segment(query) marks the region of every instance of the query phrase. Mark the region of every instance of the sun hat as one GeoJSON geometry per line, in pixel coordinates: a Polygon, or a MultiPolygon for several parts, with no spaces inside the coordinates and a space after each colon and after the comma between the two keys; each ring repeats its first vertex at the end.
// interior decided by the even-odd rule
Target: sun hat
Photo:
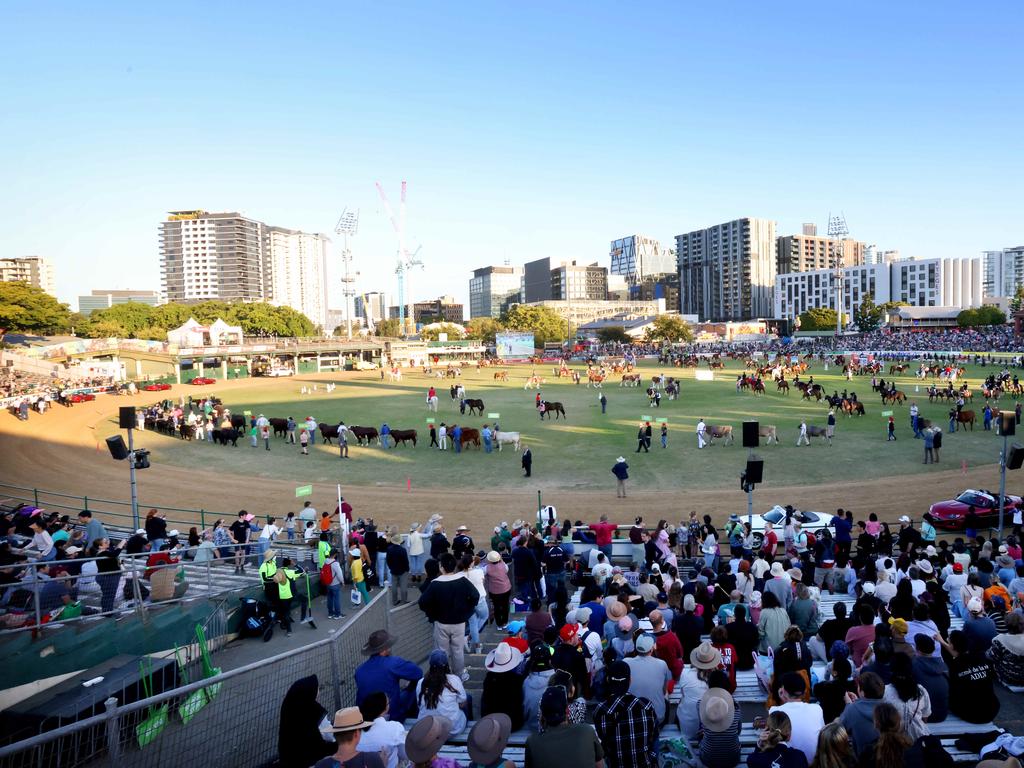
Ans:
{"type": "Polygon", "coordinates": [[[934,572],[934,568],[931,562],[927,559],[923,559],[915,563],[919,571],[926,574],[931,574],[934,572]]]}
{"type": "Polygon", "coordinates": [[[461,525],[457,527],[456,532],[461,532],[470,530],[467,526],[463,525],[461,525]]]}
{"type": "Polygon", "coordinates": [[[997,557],[997,564],[1005,568],[1014,567],[1015,563],[1014,559],[1008,555],[1002,554],[997,557]]]}
{"type": "Polygon", "coordinates": [[[576,622],[584,625],[588,623],[592,614],[592,609],[585,607],[583,607],[576,610],[576,622]]]}
{"type": "Polygon", "coordinates": [[[722,659],[720,650],[716,648],[708,641],[703,641],[700,645],[692,650],[690,656],[691,665],[699,669],[716,669],[720,666],[722,659]]]}
{"type": "Polygon", "coordinates": [[[1005,544],[1001,544],[998,549],[999,554],[1007,554],[1008,552],[1008,546],[1005,544]]]}
{"type": "Polygon", "coordinates": [[[474,725],[467,739],[467,747],[470,758],[474,764],[483,766],[490,765],[499,760],[506,745],[511,731],[511,721],[508,715],[503,713],[495,713],[480,718],[474,725]]]}
{"type": "Polygon", "coordinates": [[[336,711],[331,726],[325,729],[326,731],[336,733],[358,730],[365,730],[373,724],[365,721],[358,707],[347,707],[336,711]]]}
{"type": "Polygon", "coordinates": [[[405,752],[410,761],[414,763],[425,763],[429,761],[436,755],[438,750],[447,739],[450,733],[452,723],[448,718],[437,715],[426,715],[418,721],[408,732],[405,741],[405,752]]]}
{"type": "Polygon", "coordinates": [[[710,732],[719,733],[724,731],[732,724],[735,714],[735,704],[731,695],[726,691],[720,688],[711,688],[704,693],[699,702],[699,717],[701,726],[710,732]]]}
{"type": "Polygon", "coordinates": [[[636,639],[635,644],[636,651],[641,654],[647,654],[652,651],[656,643],[654,637],[646,633],[641,635],[636,639]]]}
{"type": "Polygon", "coordinates": [[[907,515],[903,515],[898,518],[898,522],[905,523],[910,523],[911,519],[907,515]]]}
{"type": "Polygon", "coordinates": [[[866,582],[862,584],[862,592],[866,594],[874,594],[875,590],[875,584],[872,582],[866,582]]]}
{"type": "Polygon", "coordinates": [[[409,528],[410,532],[414,532],[415,531],[420,527],[420,523],[412,523],[409,528]]]}
{"type": "Polygon", "coordinates": [[[429,656],[429,666],[438,666],[438,667],[447,665],[449,662],[447,653],[445,651],[438,649],[434,649],[429,656]]]}
{"type": "Polygon", "coordinates": [[[506,626],[507,632],[511,635],[515,635],[522,631],[525,627],[525,621],[521,620],[515,620],[509,622],[506,626]]]}
{"type": "Polygon", "coordinates": [[[361,552],[358,546],[354,547],[352,547],[349,551],[349,555],[355,557],[356,557],[360,556],[361,552]]]}
{"type": "Polygon", "coordinates": [[[934,557],[937,553],[936,548],[932,545],[928,545],[925,550],[928,557],[934,557]]]}
{"type": "Polygon", "coordinates": [[[894,617],[890,617],[888,622],[893,632],[905,635],[909,632],[909,626],[905,619],[894,617]]]}
{"type": "Polygon", "coordinates": [[[269,549],[264,552],[263,558],[264,562],[266,562],[276,557],[276,551],[272,549],[269,549]]]}
{"type": "Polygon", "coordinates": [[[568,624],[563,625],[559,632],[559,636],[563,643],[573,644],[577,638],[578,630],[575,624],[566,623],[568,624]]]}
{"type": "Polygon", "coordinates": [[[616,459],[616,463],[623,463],[626,461],[624,457],[622,456],[620,456],[616,459]]]}
{"type": "Polygon", "coordinates": [[[397,533],[394,533],[389,540],[391,544],[399,545],[403,545],[403,540],[401,534],[397,533]]]}
{"type": "Polygon", "coordinates": [[[694,611],[696,607],[696,602],[694,596],[690,594],[684,595],[682,606],[684,611],[694,611]]]}
{"type": "Polygon", "coordinates": [[[798,568],[794,568],[789,569],[786,573],[795,581],[801,581],[803,578],[803,572],[798,568]]]}
{"type": "Polygon", "coordinates": [[[967,607],[968,611],[973,614],[982,613],[984,609],[983,602],[977,598],[973,598],[968,602],[967,607]]]}
{"type": "Polygon", "coordinates": [[[622,603],[618,601],[614,601],[607,609],[607,614],[610,619],[618,620],[626,616],[627,612],[626,606],[622,603]]]}
{"type": "Polygon", "coordinates": [[[780,578],[784,576],[784,570],[781,562],[775,562],[771,564],[770,572],[773,577],[780,578]]]}
{"type": "Polygon", "coordinates": [[[443,516],[435,513],[430,516],[429,521],[430,522],[435,522],[439,521],[443,519],[443,516]]]}
{"type": "Polygon", "coordinates": [[[369,637],[361,652],[364,655],[374,655],[391,647],[397,641],[397,637],[391,635],[385,630],[375,630],[369,637]]]}
{"type": "Polygon", "coordinates": [[[488,671],[497,672],[504,672],[517,668],[522,661],[523,655],[520,650],[505,642],[501,642],[488,654],[485,660],[485,667],[488,671]]]}
{"type": "Polygon", "coordinates": [[[501,562],[501,554],[493,550],[487,553],[486,558],[489,563],[493,563],[495,564],[501,562]]]}

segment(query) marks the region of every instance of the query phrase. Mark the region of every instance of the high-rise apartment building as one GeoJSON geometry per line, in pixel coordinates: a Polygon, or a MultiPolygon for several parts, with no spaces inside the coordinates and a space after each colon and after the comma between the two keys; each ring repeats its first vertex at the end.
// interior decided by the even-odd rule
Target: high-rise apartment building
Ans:
{"type": "MultiPolygon", "coordinates": [[[[837,241],[831,238],[805,234],[780,236],[777,245],[777,270],[778,274],[836,268],[837,250],[843,267],[855,266],[864,263],[865,244],[851,239],[837,241]]],[[[804,224],[805,231],[809,226],[804,224]]]]}
{"type": "Polygon", "coordinates": [[[257,301],[264,300],[264,223],[246,218],[235,212],[210,213],[200,210],[171,212],[160,228],[161,293],[166,302],[195,302],[207,299],[257,301]]]}
{"type": "Polygon", "coordinates": [[[763,219],[743,218],[676,236],[678,266],[680,281],[680,310],[682,314],[698,315],[702,321],[746,320],[769,317],[773,310],[772,297],[777,265],[775,222],[763,219]]]}
{"type": "Polygon", "coordinates": [[[631,235],[611,242],[610,250],[611,274],[625,276],[629,285],[634,285],[653,275],[657,275],[676,271],[676,262],[675,253],[670,249],[663,247],[659,241],[643,235],[631,235]]]}
{"type": "Polygon", "coordinates": [[[985,296],[994,298],[1005,297],[1014,297],[1019,287],[1024,286],[1024,246],[1019,246],[993,251],[986,251],[983,256],[984,268],[983,284],[985,296]]]}
{"type": "Polygon", "coordinates": [[[556,300],[570,301],[577,300],[606,300],[608,291],[607,269],[595,263],[590,265],[580,265],[575,261],[563,262],[551,270],[551,299],[556,300]]]}
{"type": "Polygon", "coordinates": [[[78,300],[78,311],[82,314],[87,316],[95,311],[109,308],[115,305],[132,302],[155,306],[159,303],[159,295],[158,291],[132,290],[93,290],[90,295],[79,295],[78,300]]]}
{"type": "Polygon", "coordinates": [[[368,328],[387,318],[391,302],[391,295],[386,292],[366,292],[355,296],[354,306],[355,316],[363,321],[368,328]]]}
{"type": "MultiPolygon", "coordinates": [[[[434,300],[415,302],[413,306],[414,320],[417,325],[438,322],[444,322],[460,324],[464,323],[464,305],[458,302],[451,296],[446,295],[434,300]]],[[[393,306],[389,308],[389,314],[392,319],[398,319],[400,314],[400,307],[393,306]]]]}
{"type": "Polygon", "coordinates": [[[25,282],[51,295],[56,296],[54,269],[52,263],[40,256],[27,256],[25,257],[0,258],[0,282],[25,282]]]}
{"type": "Polygon", "coordinates": [[[264,299],[275,306],[288,306],[302,313],[315,324],[329,333],[333,328],[327,329],[327,290],[326,269],[330,240],[324,235],[264,225],[264,299]]]}
{"type": "Polygon", "coordinates": [[[520,300],[521,283],[524,272],[523,267],[513,266],[491,266],[475,269],[469,283],[470,309],[470,317],[497,317],[512,304],[520,300]]]}

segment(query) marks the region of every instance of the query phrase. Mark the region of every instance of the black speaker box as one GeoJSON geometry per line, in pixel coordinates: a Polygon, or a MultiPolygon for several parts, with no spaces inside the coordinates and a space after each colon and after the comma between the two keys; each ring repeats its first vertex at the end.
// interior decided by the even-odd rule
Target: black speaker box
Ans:
{"type": "Polygon", "coordinates": [[[1011,411],[1012,412],[1000,412],[1000,436],[1014,436],[1016,423],[1015,413],[1011,411]]]}
{"type": "Polygon", "coordinates": [[[748,448],[755,448],[759,446],[759,421],[745,421],[743,424],[743,447],[748,448]]]}
{"type": "Polygon", "coordinates": [[[759,484],[763,482],[763,460],[748,460],[746,466],[745,479],[748,484],[759,484]]]}
{"type": "Polygon", "coordinates": [[[1009,470],[1016,470],[1024,466],[1024,448],[1019,444],[1015,443],[1009,448],[1006,464],[1006,468],[1009,470]]]}
{"type": "Polygon", "coordinates": [[[121,406],[119,409],[119,427],[122,429],[136,429],[136,411],[134,407],[130,406],[121,406]]]}
{"type": "Polygon", "coordinates": [[[128,458],[129,452],[124,440],[120,435],[116,435],[107,438],[106,443],[112,457],[116,460],[123,460],[128,458]]]}

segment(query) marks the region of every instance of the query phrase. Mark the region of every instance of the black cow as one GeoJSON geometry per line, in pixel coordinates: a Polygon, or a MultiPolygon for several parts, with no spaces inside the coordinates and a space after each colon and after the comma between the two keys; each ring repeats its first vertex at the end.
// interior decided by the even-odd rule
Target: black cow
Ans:
{"type": "Polygon", "coordinates": [[[239,429],[233,428],[217,429],[213,430],[212,434],[212,438],[214,442],[218,443],[222,446],[226,446],[230,442],[232,446],[237,447],[237,440],[240,434],[239,429]]]}
{"type": "Polygon", "coordinates": [[[270,426],[273,430],[274,436],[285,436],[287,432],[288,419],[276,418],[270,418],[268,421],[270,426]]]}
{"type": "Polygon", "coordinates": [[[325,444],[332,444],[332,438],[338,438],[338,425],[329,425],[321,423],[318,426],[320,433],[325,444]]]}
{"type": "Polygon", "coordinates": [[[236,414],[232,414],[230,417],[230,422],[233,428],[240,431],[242,433],[244,433],[246,426],[246,419],[244,415],[236,414]]]}

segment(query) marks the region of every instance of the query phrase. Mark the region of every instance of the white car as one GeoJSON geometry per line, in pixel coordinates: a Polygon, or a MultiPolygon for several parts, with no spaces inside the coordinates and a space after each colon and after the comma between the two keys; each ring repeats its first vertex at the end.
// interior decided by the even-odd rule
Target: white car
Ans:
{"type": "Polygon", "coordinates": [[[280,368],[273,368],[267,371],[266,375],[270,377],[279,377],[290,376],[294,374],[294,372],[291,368],[287,367],[282,367],[280,368]]]}
{"type": "Polygon", "coordinates": [[[353,366],[354,369],[359,371],[370,370],[375,370],[379,367],[376,363],[363,360],[358,360],[353,366]]]}
{"type": "MultiPolygon", "coordinates": [[[[759,549],[761,545],[766,521],[771,523],[781,544],[783,537],[786,512],[784,507],[777,505],[763,515],[755,513],[751,519],[751,528],[754,538],[755,549],[759,549]]],[[[820,530],[826,528],[831,520],[832,515],[819,512],[797,510],[795,514],[796,520],[800,522],[804,531],[815,533],[820,530]]],[[[746,516],[741,514],[740,518],[741,522],[746,522],[746,516]]]]}

